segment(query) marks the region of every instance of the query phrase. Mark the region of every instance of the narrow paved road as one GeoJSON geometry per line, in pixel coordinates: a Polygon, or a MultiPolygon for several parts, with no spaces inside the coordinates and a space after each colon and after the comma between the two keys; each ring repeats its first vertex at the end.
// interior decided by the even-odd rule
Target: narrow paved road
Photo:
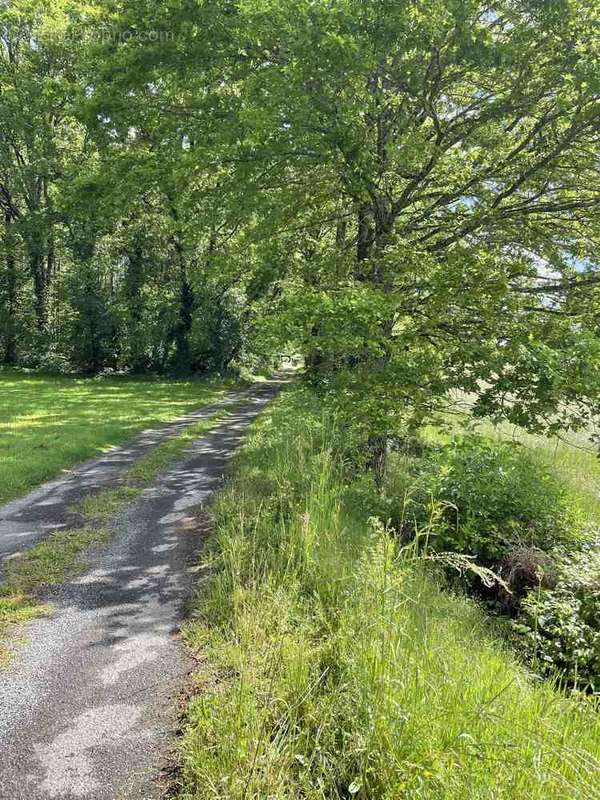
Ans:
{"type": "Polygon", "coordinates": [[[208,417],[217,410],[240,401],[244,397],[245,391],[236,391],[228,394],[223,398],[162,426],[145,431],[126,445],[114,448],[101,457],[89,460],[70,470],[67,475],[48,482],[26,495],[0,507],[0,568],[4,560],[37,543],[54,531],[70,526],[76,516],[69,509],[73,505],[93,492],[116,485],[133,464],[160,443],[177,435],[193,424],[208,417]]]}
{"type": "Polygon", "coordinates": [[[177,635],[186,603],[193,592],[196,557],[203,538],[198,510],[213,493],[252,420],[277,391],[277,383],[260,384],[249,393],[247,402],[187,450],[180,461],[163,474],[130,508],[115,520],[115,539],[92,554],[90,571],[55,590],[50,598],[56,608],[52,616],[34,622],[27,628],[28,643],[21,647],[9,668],[0,673],[0,799],[5,800],[44,800],[82,798],[98,800],[155,800],[163,792],[157,777],[167,755],[177,723],[177,698],[191,666],[177,635]]]}

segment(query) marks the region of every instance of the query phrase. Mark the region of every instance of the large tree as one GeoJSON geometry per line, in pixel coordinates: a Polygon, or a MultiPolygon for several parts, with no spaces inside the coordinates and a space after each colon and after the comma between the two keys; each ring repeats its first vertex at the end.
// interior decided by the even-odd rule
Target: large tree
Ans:
{"type": "MultiPolygon", "coordinates": [[[[500,0],[488,3],[477,0],[253,0],[155,3],[133,0],[124,8],[120,3],[71,7],[70,24],[80,35],[69,51],[79,98],[74,114],[95,154],[88,160],[49,158],[33,162],[61,188],[61,223],[71,247],[72,271],[88,277],[95,268],[109,270],[111,302],[118,311],[119,362],[142,368],[153,365],[154,338],[137,347],[151,317],[164,329],[163,359],[187,368],[226,366],[260,330],[262,351],[270,337],[294,338],[305,351],[312,377],[363,430],[370,443],[374,465],[381,464],[388,434],[396,428],[418,425],[457,389],[473,393],[476,413],[503,417],[539,430],[580,424],[597,410],[599,383],[598,293],[600,74],[598,67],[599,6],[595,0],[500,0]],[[95,256],[90,238],[101,243],[109,266],[95,256]]],[[[12,182],[2,196],[5,231],[3,252],[14,254],[17,240],[27,249],[32,278],[38,268],[27,225],[13,225],[28,207],[12,145],[5,139],[3,168],[12,182]]],[[[70,71],[64,67],[44,97],[52,99],[70,71]]],[[[46,219],[54,219],[53,192],[42,203],[46,219]]],[[[15,276],[14,260],[4,255],[5,276],[15,276]]],[[[33,47],[26,63],[44,64],[33,47]]],[[[26,87],[29,67],[16,73],[26,87]]]]}
{"type": "MultiPolygon", "coordinates": [[[[67,161],[75,162],[82,138],[69,113],[74,75],[73,60],[76,50],[69,47],[65,35],[68,19],[62,2],[50,4],[34,0],[19,0],[0,8],[0,206],[3,211],[6,241],[12,242],[7,248],[6,275],[11,276],[16,262],[15,236],[18,231],[22,242],[27,269],[33,286],[33,303],[38,330],[43,335],[47,334],[50,294],[56,268],[56,227],[59,217],[56,201],[56,185],[63,175],[67,161]]],[[[9,329],[14,328],[14,309],[8,304],[9,329]]]]}
{"type": "MultiPolygon", "coordinates": [[[[215,97],[233,97],[237,122],[239,177],[268,175],[264,192],[273,196],[272,174],[279,169],[282,185],[297,185],[295,209],[299,227],[330,235],[298,270],[291,283],[285,320],[300,324],[306,348],[320,352],[314,366],[355,416],[365,420],[377,459],[396,417],[415,425],[456,388],[476,393],[475,412],[503,416],[538,429],[579,423],[597,408],[599,355],[596,295],[600,186],[598,141],[600,136],[599,7],[598,2],[435,0],[419,3],[380,0],[332,2],[255,0],[230,6],[223,15],[237,45],[228,52],[227,82],[212,86],[215,97]]],[[[272,236],[278,236],[289,224],[285,212],[272,216],[272,236]]]]}

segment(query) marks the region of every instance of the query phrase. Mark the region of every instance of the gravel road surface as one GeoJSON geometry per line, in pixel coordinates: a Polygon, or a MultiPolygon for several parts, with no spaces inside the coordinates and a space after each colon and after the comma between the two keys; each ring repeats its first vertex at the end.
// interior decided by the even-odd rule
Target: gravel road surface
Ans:
{"type": "Polygon", "coordinates": [[[113,448],[101,457],[86,461],[70,470],[65,475],[44,484],[26,495],[0,507],[0,568],[4,560],[37,543],[54,531],[70,526],[77,517],[70,510],[71,506],[91,493],[116,485],[132,465],[157,445],[183,432],[187,427],[207,417],[219,409],[240,401],[244,397],[245,391],[230,392],[225,397],[164,425],[143,432],[126,445],[113,448]]]}

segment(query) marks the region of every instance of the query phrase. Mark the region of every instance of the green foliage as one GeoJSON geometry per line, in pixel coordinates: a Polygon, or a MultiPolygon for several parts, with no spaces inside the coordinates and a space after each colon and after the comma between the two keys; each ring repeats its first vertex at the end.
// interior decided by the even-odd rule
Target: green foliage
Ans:
{"type": "Polygon", "coordinates": [[[569,700],[548,685],[532,682],[502,645],[490,638],[486,616],[470,600],[440,590],[413,548],[401,548],[382,526],[368,524],[367,484],[353,492],[342,462],[334,456],[340,436],[308,390],[291,390],[262,416],[241,456],[232,483],[223,492],[215,509],[216,534],[199,597],[184,636],[201,658],[184,729],[180,798],[197,798],[361,798],[379,800],[402,797],[451,799],[593,798],[600,768],[597,714],[569,700]]]}
{"type": "Polygon", "coordinates": [[[541,588],[536,591],[531,591],[522,603],[522,614],[514,624],[514,629],[520,634],[519,643],[524,647],[540,673],[559,677],[564,682],[579,689],[598,691],[600,687],[600,556],[596,542],[593,546],[575,554],[558,558],[555,568],[557,575],[553,588],[541,588]]]}
{"type": "MultiPolygon", "coordinates": [[[[106,368],[180,372],[227,370],[234,359],[240,360],[242,338],[248,352],[251,338],[240,326],[271,287],[244,269],[247,259],[238,231],[245,209],[206,196],[218,173],[205,181],[183,140],[189,138],[183,129],[171,130],[161,109],[138,97],[140,81],[146,96],[150,85],[174,85],[146,78],[135,63],[136,43],[125,43],[147,26],[132,19],[131,26],[114,10],[88,4],[18,0],[0,9],[0,212],[0,361],[10,364],[100,372],[106,368]],[[132,85],[118,92],[114,69],[132,85]],[[121,40],[121,22],[128,36],[121,40]]],[[[151,52],[153,39],[141,35],[151,52]]],[[[142,9],[133,4],[132,17],[142,9]]]]}
{"type": "Polygon", "coordinates": [[[560,545],[576,546],[584,537],[583,522],[570,496],[557,479],[521,446],[505,442],[494,442],[483,437],[468,435],[453,438],[450,443],[436,448],[414,463],[414,481],[408,490],[409,500],[405,518],[416,521],[417,526],[426,524],[432,513],[439,514],[432,531],[431,545],[437,549],[455,551],[475,556],[480,564],[500,566],[503,559],[516,550],[530,548],[548,552],[560,545]]]}
{"type": "Polygon", "coordinates": [[[153,6],[138,0],[124,6],[15,0],[1,10],[0,108],[0,291],[6,302],[0,332],[5,361],[33,365],[68,362],[89,369],[202,371],[263,363],[289,342],[306,355],[312,377],[369,441],[422,423],[458,388],[476,394],[475,413],[546,431],[581,426],[599,407],[597,134],[599,37],[597,0],[552,2],[497,0],[492,13],[483,1],[428,0],[418,5],[378,0],[264,0],[192,6],[182,0],[153,6]]]}
{"type": "MultiPolygon", "coordinates": [[[[520,591],[509,598],[503,598],[519,613],[514,625],[519,634],[517,645],[540,674],[557,678],[571,687],[597,691],[600,677],[599,666],[595,655],[600,627],[597,605],[598,585],[597,531],[600,520],[600,505],[598,497],[598,474],[599,466],[595,445],[598,433],[593,427],[568,436],[548,438],[530,433],[505,423],[493,427],[489,422],[476,422],[477,427],[488,437],[515,442],[554,475],[568,493],[572,504],[580,509],[589,533],[585,542],[568,543],[566,549],[545,553],[531,548],[514,552],[503,561],[502,574],[512,585],[517,579],[520,591]]],[[[433,431],[428,431],[428,438],[432,439],[433,431]]]]}
{"type": "Polygon", "coordinates": [[[219,289],[211,291],[196,292],[195,313],[190,335],[193,367],[200,369],[222,372],[231,364],[240,351],[242,344],[241,322],[236,307],[241,298],[233,296],[223,296],[219,289]]]}
{"type": "MultiPolygon", "coordinates": [[[[504,423],[498,427],[463,416],[462,425],[482,431],[483,435],[451,435],[446,428],[429,428],[413,443],[402,440],[399,452],[395,454],[377,513],[381,519],[392,519],[397,528],[412,535],[415,523],[427,534],[429,547],[474,555],[476,562],[489,564],[510,589],[510,594],[501,586],[489,587],[468,575],[468,587],[493,602],[494,611],[512,615],[517,648],[539,674],[559,681],[570,690],[597,691],[600,678],[597,654],[600,619],[598,615],[598,559],[597,533],[600,509],[596,481],[598,462],[590,442],[597,438],[592,430],[553,439],[535,435],[504,423]]],[[[456,408],[464,408],[467,398],[457,398],[456,408]]]]}
{"type": "Polygon", "coordinates": [[[114,368],[118,365],[116,343],[118,339],[117,322],[111,306],[111,298],[101,281],[101,274],[94,263],[84,263],[72,277],[67,290],[73,314],[68,335],[72,363],[78,370],[95,374],[107,368],[114,368]]]}
{"type": "Polygon", "coordinates": [[[253,177],[264,173],[266,161],[278,166],[281,153],[294,158],[275,189],[285,213],[297,207],[297,222],[289,236],[290,268],[278,314],[283,336],[298,341],[322,387],[331,392],[339,405],[373,434],[393,433],[406,421],[416,426],[445,400],[448,390],[459,388],[479,394],[477,411],[543,430],[578,424],[598,407],[598,334],[592,310],[597,307],[596,214],[597,174],[589,174],[590,193],[581,194],[576,162],[587,173],[593,163],[579,155],[576,140],[587,140],[594,151],[597,98],[587,78],[600,46],[596,27],[581,18],[597,19],[596,2],[560,3],[560,14],[543,13],[540,3],[496,3],[492,14],[484,3],[432,0],[417,7],[401,3],[361,2],[316,2],[243,4],[234,24],[261,47],[245,47],[237,71],[243,123],[253,131],[245,140],[239,131],[240,180],[248,179],[248,160],[257,162],[253,177]],[[292,205],[285,183],[294,167],[302,182],[292,205]]]}
{"type": "Polygon", "coordinates": [[[387,514],[405,534],[416,529],[426,532],[428,545],[438,551],[449,551],[474,557],[475,563],[491,566],[508,587],[490,587],[468,575],[468,585],[496,602],[496,608],[512,614],[518,649],[539,673],[574,689],[597,690],[600,679],[600,564],[596,542],[591,539],[596,519],[581,512],[578,492],[566,487],[548,463],[525,445],[466,434],[425,451],[420,458],[404,457],[395,463],[387,487],[387,498],[377,513],[385,520],[387,514]],[[399,519],[397,507],[403,508],[399,519]]]}

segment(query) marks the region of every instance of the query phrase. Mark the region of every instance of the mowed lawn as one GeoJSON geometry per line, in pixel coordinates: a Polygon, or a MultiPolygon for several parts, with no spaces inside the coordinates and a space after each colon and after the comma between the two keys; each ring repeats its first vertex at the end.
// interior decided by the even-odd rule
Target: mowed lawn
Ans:
{"type": "Polygon", "coordinates": [[[80,378],[26,374],[0,370],[0,504],[25,493],[32,488],[84,459],[95,456],[128,439],[140,431],[176,417],[210,402],[222,395],[233,386],[233,382],[217,379],[193,380],[170,380],[121,377],[80,378]]]}

